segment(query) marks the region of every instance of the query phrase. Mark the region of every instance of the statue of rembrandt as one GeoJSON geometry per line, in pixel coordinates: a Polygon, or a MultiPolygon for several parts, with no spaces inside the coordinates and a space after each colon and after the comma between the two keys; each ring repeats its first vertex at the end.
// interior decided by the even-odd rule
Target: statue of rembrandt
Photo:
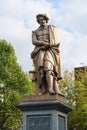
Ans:
{"type": "Polygon", "coordinates": [[[35,82],[36,86],[37,94],[41,95],[44,94],[52,94],[50,95],[57,94],[62,94],[60,90],[59,89],[59,80],[62,79],[61,76],[61,71],[60,56],[59,45],[60,45],[57,31],[56,27],[53,25],[48,25],[49,18],[48,17],[46,14],[38,14],[36,17],[36,19],[38,23],[40,26],[34,31],[32,31],[32,42],[35,47],[31,54],[31,57],[33,60],[34,65],[35,69],[34,75],[34,79],[33,79],[36,83],[35,82]]]}

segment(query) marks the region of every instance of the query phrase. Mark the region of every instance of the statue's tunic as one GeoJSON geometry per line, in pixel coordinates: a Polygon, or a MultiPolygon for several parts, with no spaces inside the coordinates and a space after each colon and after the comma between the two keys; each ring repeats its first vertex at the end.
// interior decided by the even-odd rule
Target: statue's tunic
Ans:
{"type": "Polygon", "coordinates": [[[44,28],[39,27],[38,29],[32,32],[32,42],[36,40],[41,41],[46,41],[49,45],[48,49],[47,47],[46,49],[44,45],[39,46],[38,44],[38,46],[36,45],[32,53],[31,54],[31,58],[33,58],[33,60],[35,67],[36,75],[38,79],[39,77],[38,81],[39,82],[38,85],[39,83],[39,87],[42,81],[42,79],[44,75],[43,73],[46,71],[51,71],[53,76],[56,77],[57,81],[58,80],[61,78],[60,57],[59,52],[60,54],[59,49],[59,43],[58,34],[55,26],[53,25],[49,25],[44,28]]]}

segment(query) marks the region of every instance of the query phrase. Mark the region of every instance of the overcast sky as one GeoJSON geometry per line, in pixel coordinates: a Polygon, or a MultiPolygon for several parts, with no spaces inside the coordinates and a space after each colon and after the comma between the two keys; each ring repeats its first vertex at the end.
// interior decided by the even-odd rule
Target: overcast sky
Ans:
{"type": "Polygon", "coordinates": [[[33,47],[31,38],[32,30],[34,30],[39,26],[36,21],[36,15],[40,13],[46,13],[50,19],[48,24],[52,24],[56,26],[58,30],[58,33],[60,41],[60,47],[61,57],[62,69],[73,69],[76,67],[87,65],[87,0],[38,0],[0,0],[0,39],[4,39],[8,42],[11,43],[15,50],[15,52],[18,62],[22,67],[25,72],[27,72],[33,69],[32,66],[33,63],[31,59],[30,54],[33,50],[34,46],[33,47]]]}

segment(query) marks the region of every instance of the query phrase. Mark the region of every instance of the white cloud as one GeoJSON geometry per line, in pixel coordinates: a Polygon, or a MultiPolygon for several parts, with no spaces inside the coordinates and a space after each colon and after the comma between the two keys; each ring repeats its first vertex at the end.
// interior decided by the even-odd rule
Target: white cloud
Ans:
{"type": "Polygon", "coordinates": [[[14,0],[16,1],[8,0],[2,0],[4,1],[0,1],[0,38],[6,40],[12,44],[15,50],[18,61],[25,71],[30,71],[28,70],[32,69],[32,61],[30,57],[30,54],[34,47],[33,46],[31,42],[31,36],[32,30],[36,29],[38,25],[35,18],[38,13],[47,13],[50,17],[53,13],[54,15],[55,10],[52,6],[52,4],[44,0],[35,0],[37,1],[31,0],[14,0]]]}
{"type": "Polygon", "coordinates": [[[13,0],[15,1],[9,0],[2,0],[4,1],[0,1],[0,37],[1,39],[5,39],[13,45],[16,52],[16,55],[18,59],[18,61],[23,68],[27,72],[32,69],[32,61],[30,57],[30,54],[34,47],[32,44],[31,36],[32,30],[37,29],[38,25],[35,18],[38,13],[47,13],[50,19],[50,21],[49,22],[56,25],[58,29],[59,33],[60,43],[61,41],[60,49],[61,53],[62,67],[64,68],[68,68],[72,67],[79,66],[81,62],[82,62],[87,65],[86,55],[87,53],[86,49],[87,47],[86,40],[87,42],[87,34],[86,36],[87,30],[87,7],[86,9],[87,1],[85,0],[75,0],[71,1],[69,0],[63,1],[65,0],[60,1],[56,1],[55,4],[51,1],[45,0],[13,0]]]}
{"type": "Polygon", "coordinates": [[[69,0],[65,0],[67,1],[63,1],[60,3],[60,7],[58,11],[57,9],[57,14],[60,16],[56,18],[58,19],[56,19],[59,24],[60,22],[60,26],[64,28],[64,27],[69,29],[73,31],[75,31],[79,33],[87,33],[87,23],[86,25],[87,21],[87,0],[82,0],[84,1],[80,0],[75,0],[71,1],[69,0]]]}
{"type": "Polygon", "coordinates": [[[86,52],[87,44],[86,45],[87,38],[87,9],[86,4],[87,6],[87,1],[85,0],[77,0],[69,1],[71,0],[67,0],[65,1],[60,1],[60,3],[58,3],[59,8],[60,9],[56,10],[56,14],[54,19],[55,23],[56,24],[58,25],[60,37],[61,44],[61,48],[62,62],[63,67],[68,68],[73,68],[77,66],[80,66],[80,63],[83,62],[85,66],[86,64],[87,66],[87,57],[86,59],[87,51],[86,52]],[[59,17],[56,17],[57,16],[59,17]]]}

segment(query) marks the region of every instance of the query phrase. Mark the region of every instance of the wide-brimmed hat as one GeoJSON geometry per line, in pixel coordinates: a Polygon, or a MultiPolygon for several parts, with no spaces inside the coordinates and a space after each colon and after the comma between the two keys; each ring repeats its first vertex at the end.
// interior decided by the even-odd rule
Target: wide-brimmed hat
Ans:
{"type": "Polygon", "coordinates": [[[49,20],[48,16],[45,14],[40,14],[36,15],[37,20],[40,16],[47,18],[45,19],[49,20]]]}

